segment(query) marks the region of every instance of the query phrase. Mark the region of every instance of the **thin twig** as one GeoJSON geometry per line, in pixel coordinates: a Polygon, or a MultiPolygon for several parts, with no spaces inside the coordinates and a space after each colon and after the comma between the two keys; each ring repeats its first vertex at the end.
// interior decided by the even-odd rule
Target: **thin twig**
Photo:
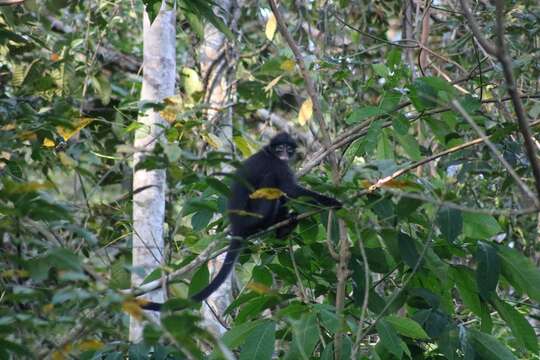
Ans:
{"type": "MultiPolygon", "coordinates": [[[[480,137],[471,141],[458,145],[436,154],[434,154],[421,160],[396,171],[392,174],[383,178],[378,180],[366,190],[359,194],[362,195],[372,192],[378,188],[382,187],[389,182],[404,174],[425,164],[442,157],[447,155],[485,142],[485,138],[480,137]]],[[[540,125],[540,120],[531,123],[531,126],[535,126],[540,125]]],[[[489,140],[489,137],[486,138],[489,140]]]]}
{"type": "Polygon", "coordinates": [[[356,223],[356,231],[361,254],[362,260],[364,267],[364,295],[358,327],[357,331],[356,340],[353,346],[351,355],[351,359],[357,359],[361,344],[362,325],[363,325],[367,311],[370,288],[369,283],[369,276],[370,272],[366,253],[364,247],[362,238],[356,223]]]}
{"type": "Polygon", "coordinates": [[[467,20],[469,26],[475,37],[487,53],[495,57],[501,64],[507,88],[513,104],[517,119],[518,125],[524,139],[524,145],[526,153],[532,168],[536,189],[537,195],[535,203],[537,203],[540,195],[540,166],[532,138],[532,134],[520,96],[516,86],[512,70],[512,62],[505,45],[504,36],[504,25],[503,20],[504,2],[500,0],[496,0],[496,40],[497,46],[495,46],[483,37],[482,33],[465,0],[460,0],[461,6],[467,20]]]}
{"type": "Polygon", "coordinates": [[[538,198],[532,192],[515,171],[483,131],[474,121],[465,110],[457,100],[452,100],[451,103],[453,107],[454,107],[480,136],[482,140],[488,147],[492,151],[495,156],[507,170],[525,194],[527,194],[534,203],[536,207],[539,207],[540,205],[538,198]]]}
{"type": "MultiPolygon", "coordinates": [[[[386,312],[401,293],[401,292],[405,290],[408,284],[412,278],[417,272],[420,266],[420,265],[432,244],[432,239],[434,232],[435,226],[432,225],[426,241],[420,254],[412,270],[407,279],[403,282],[402,286],[395,291],[389,299],[385,305],[382,310],[371,324],[364,330],[361,333],[355,341],[360,342],[369,332],[385,314],[386,312]]],[[[435,213],[439,212],[437,210],[435,213]]]]}
{"type": "MultiPolygon", "coordinates": [[[[310,75],[300,50],[298,46],[287,29],[286,23],[278,9],[275,0],[268,0],[269,4],[276,19],[277,25],[281,34],[285,39],[294,56],[303,78],[306,86],[306,90],[312,102],[313,110],[314,115],[322,135],[322,142],[325,148],[329,148],[331,144],[331,140],[330,135],[325,123],[321,105],[314,81],[310,75]]],[[[344,306],[346,281],[349,275],[348,264],[350,256],[350,246],[344,221],[340,218],[338,221],[340,233],[339,252],[340,259],[337,268],[337,272],[338,282],[336,292],[336,313],[340,322],[340,326],[335,335],[335,354],[336,358],[340,358],[344,324],[343,310],[344,306]]],[[[334,151],[329,151],[328,154],[332,170],[332,178],[334,185],[338,185],[340,174],[337,158],[334,151]]]]}

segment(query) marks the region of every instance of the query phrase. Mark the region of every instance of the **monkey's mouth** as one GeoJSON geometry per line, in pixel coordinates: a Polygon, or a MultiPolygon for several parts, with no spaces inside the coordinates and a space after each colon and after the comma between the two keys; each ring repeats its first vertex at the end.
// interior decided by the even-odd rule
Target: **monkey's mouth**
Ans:
{"type": "Polygon", "coordinates": [[[289,160],[289,156],[285,153],[281,153],[283,154],[279,154],[278,157],[280,160],[287,161],[289,160]]]}

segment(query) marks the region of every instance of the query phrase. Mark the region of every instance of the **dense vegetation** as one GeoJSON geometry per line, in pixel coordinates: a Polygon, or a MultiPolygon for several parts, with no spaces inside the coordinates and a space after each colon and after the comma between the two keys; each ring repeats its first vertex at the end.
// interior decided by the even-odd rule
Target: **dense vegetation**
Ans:
{"type": "MultiPolygon", "coordinates": [[[[537,1],[498,1],[501,17],[491,1],[469,3],[478,34],[458,1],[280,1],[277,21],[266,1],[243,0],[237,3],[233,26],[217,2],[183,0],[177,4],[177,96],[156,104],[140,102],[143,4],[136,1],[27,0],[21,5],[0,7],[0,358],[149,358],[332,359],[336,354],[342,359],[539,359],[540,303],[540,220],[537,124],[540,111],[540,7],[537,1]],[[132,227],[133,138],[140,114],[150,108],[159,110],[170,125],[164,129],[166,140],[144,159],[142,169],[167,169],[165,232],[167,272],[182,268],[212,244],[226,246],[226,203],[231,177],[223,174],[264,145],[268,135],[288,127],[301,139],[300,182],[319,192],[336,195],[346,206],[335,213],[294,202],[297,211],[315,213],[302,219],[293,236],[282,242],[269,233],[251,241],[236,269],[240,290],[224,317],[229,331],[218,340],[201,326],[197,308],[164,314],[161,324],[147,324],[142,344],[128,343],[128,318],[143,315],[135,302],[121,290],[130,288],[132,227]],[[224,151],[216,123],[207,121],[206,80],[201,73],[198,50],[209,22],[225,33],[233,50],[229,105],[222,112],[232,110],[232,150],[224,151]],[[293,42],[283,35],[284,24],[293,42]]],[[[184,299],[209,281],[206,263],[169,285],[169,298],[184,299]]],[[[151,10],[161,2],[146,1],[151,10]]]]}

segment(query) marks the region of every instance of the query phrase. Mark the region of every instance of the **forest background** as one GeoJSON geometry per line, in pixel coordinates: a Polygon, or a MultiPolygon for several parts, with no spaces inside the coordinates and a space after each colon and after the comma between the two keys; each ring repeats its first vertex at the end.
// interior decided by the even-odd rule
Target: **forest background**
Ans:
{"type": "Polygon", "coordinates": [[[538,131],[540,108],[540,6],[537,1],[293,1],[221,0],[139,1],[0,0],[0,358],[107,359],[273,359],[539,359],[540,305],[540,176],[538,131]],[[249,240],[232,279],[203,305],[157,315],[142,312],[134,295],[168,301],[170,308],[187,303],[183,300],[207,284],[226,247],[227,216],[226,203],[233,170],[280,130],[290,131],[300,141],[300,156],[294,167],[302,184],[342,200],[345,208],[334,212],[294,200],[291,206],[302,214],[298,229],[285,241],[265,232],[249,240]]]}

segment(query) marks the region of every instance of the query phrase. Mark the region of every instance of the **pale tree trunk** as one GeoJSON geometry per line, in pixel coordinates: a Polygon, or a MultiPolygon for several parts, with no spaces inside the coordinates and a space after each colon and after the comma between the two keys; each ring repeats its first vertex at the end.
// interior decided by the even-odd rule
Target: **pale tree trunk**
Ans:
{"type": "MultiPolygon", "coordinates": [[[[233,149],[232,142],[232,107],[226,105],[235,99],[235,90],[232,85],[234,83],[237,58],[233,45],[222,33],[211,24],[207,24],[204,29],[204,40],[200,48],[200,64],[205,87],[205,101],[210,107],[206,113],[207,125],[220,140],[221,151],[232,153],[233,149]]],[[[221,336],[227,329],[222,325],[226,322],[221,317],[227,307],[232,302],[233,274],[203,303],[202,312],[205,327],[216,336],[221,336]]],[[[237,18],[239,12],[238,1],[232,0],[222,0],[217,3],[216,12],[229,26],[234,32],[237,18]]],[[[208,263],[211,276],[217,273],[223,264],[225,253],[208,263]]],[[[222,172],[231,171],[230,167],[222,166],[222,172]]]]}
{"type": "MultiPolygon", "coordinates": [[[[165,169],[150,170],[134,170],[133,181],[133,188],[135,192],[133,198],[133,244],[132,255],[134,268],[131,280],[133,288],[140,285],[146,275],[162,264],[164,256],[163,224],[164,220],[166,178],[165,169]],[[136,189],[144,189],[138,193],[136,189]]],[[[174,94],[176,69],[175,42],[175,9],[166,11],[163,7],[151,26],[148,16],[145,11],[143,20],[144,32],[144,49],[143,80],[141,96],[141,100],[160,101],[166,97],[174,94]]],[[[134,144],[136,151],[134,155],[134,169],[145,156],[151,153],[157,142],[163,140],[163,126],[167,124],[156,111],[148,110],[138,120],[145,125],[136,131],[134,144]]],[[[143,323],[132,317],[130,321],[130,328],[129,339],[133,342],[138,342],[142,340],[143,323]]],[[[147,294],[143,297],[152,301],[163,302],[165,295],[161,289],[147,294]]],[[[149,317],[159,320],[159,314],[154,312],[147,312],[149,317]]]]}

